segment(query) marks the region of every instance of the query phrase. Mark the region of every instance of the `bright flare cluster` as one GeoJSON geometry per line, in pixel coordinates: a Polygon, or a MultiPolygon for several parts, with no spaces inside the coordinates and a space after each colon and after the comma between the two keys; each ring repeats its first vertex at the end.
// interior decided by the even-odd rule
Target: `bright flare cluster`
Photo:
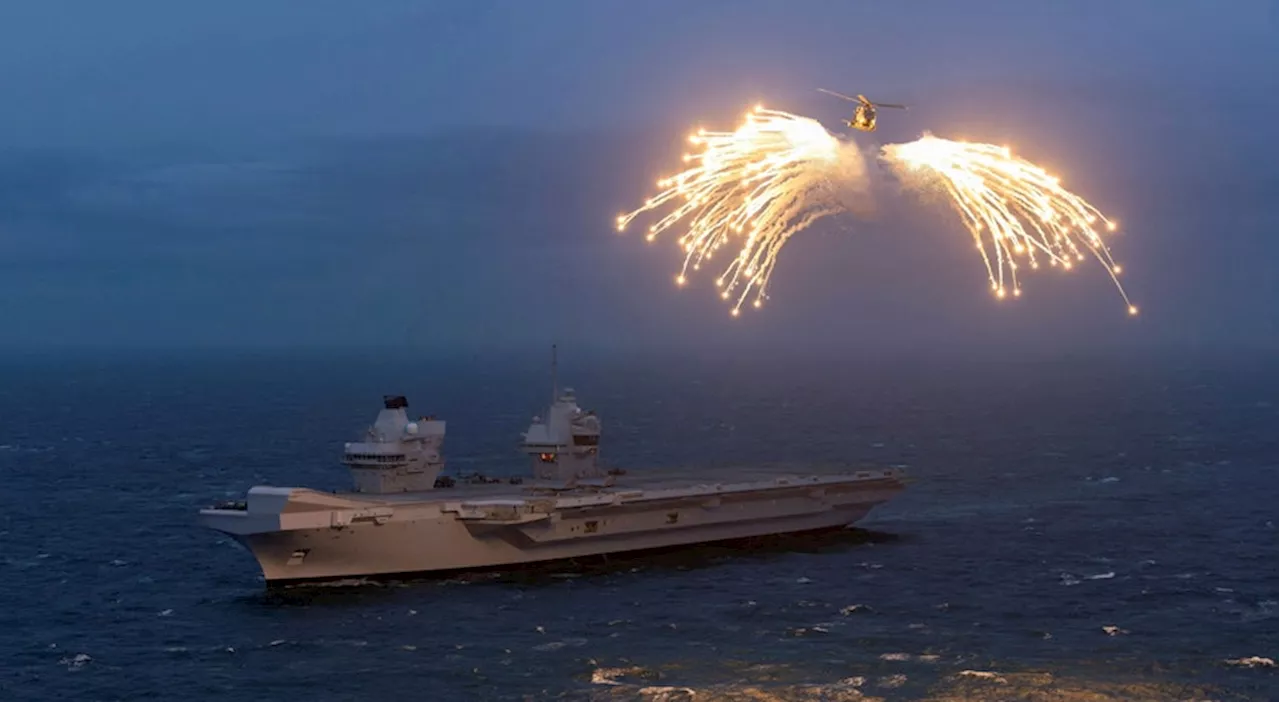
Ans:
{"type": "MultiPolygon", "coordinates": [[[[715,282],[723,299],[732,300],[734,316],[748,299],[758,308],[767,297],[770,278],[780,252],[791,236],[823,217],[864,206],[855,202],[867,189],[867,175],[861,152],[852,141],[838,139],[814,120],[757,106],[735,132],[698,132],[688,138],[702,152],[683,156],[688,169],[657,181],[660,192],[635,211],[617,217],[617,229],[622,232],[638,215],[674,204],[674,208],[647,229],[647,242],[680,225],[686,232],[677,240],[686,257],[676,282],[680,285],[723,247],[731,244],[731,258],[715,282]]],[[[924,193],[941,190],[959,212],[984,260],[992,290],[999,297],[1022,294],[1018,276],[1020,258],[1034,271],[1043,259],[1068,271],[1090,254],[1103,264],[1132,314],[1138,314],[1118,279],[1121,270],[1102,241],[1098,226],[1114,232],[1116,225],[1085,200],[1061,187],[1058,179],[1037,166],[1014,156],[1007,147],[942,139],[928,134],[916,141],[882,147],[881,159],[890,165],[905,185],[924,193]]]]}
{"type": "Polygon", "coordinates": [[[1014,296],[1020,295],[1017,258],[1022,257],[1032,270],[1039,268],[1041,258],[1068,271],[1088,253],[1104,265],[1132,314],[1138,314],[1117,278],[1122,268],[1114,262],[1097,229],[1100,225],[1113,232],[1117,226],[1085,200],[1061,187],[1058,179],[1037,166],[1014,156],[1007,147],[942,139],[926,134],[923,138],[909,143],[888,145],[882,148],[882,157],[895,168],[908,186],[919,187],[939,186],[948,195],[972,235],[985,263],[993,292],[1003,298],[1009,286],[1014,296]]]}
{"type": "Polygon", "coordinates": [[[838,140],[813,120],[757,106],[735,132],[709,132],[701,130],[688,138],[691,145],[703,147],[700,153],[684,155],[688,169],[657,181],[660,192],[647,200],[641,208],[617,218],[617,229],[622,232],[639,214],[675,203],[675,208],[647,229],[648,241],[686,221],[684,234],[677,239],[686,256],[676,283],[684,285],[687,275],[712,259],[722,246],[732,244],[737,249],[715,282],[723,299],[732,299],[734,316],[748,298],[758,308],[767,297],[768,283],[780,251],[791,236],[822,217],[843,211],[836,191],[840,186],[851,187],[863,176],[862,156],[852,144],[838,140]]]}

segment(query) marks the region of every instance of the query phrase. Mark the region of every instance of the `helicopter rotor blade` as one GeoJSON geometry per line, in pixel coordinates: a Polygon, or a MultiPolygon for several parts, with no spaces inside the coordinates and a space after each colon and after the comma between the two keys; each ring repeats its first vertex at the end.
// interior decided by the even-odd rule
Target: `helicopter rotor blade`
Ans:
{"type": "Polygon", "coordinates": [[[822,88],[818,88],[817,90],[824,93],[835,96],[848,101],[856,103],[860,101],[859,100],[844,94],[822,88]]]}
{"type": "Polygon", "coordinates": [[[892,108],[901,109],[909,109],[906,105],[899,104],[877,103],[871,103],[878,107],[892,108]]]}

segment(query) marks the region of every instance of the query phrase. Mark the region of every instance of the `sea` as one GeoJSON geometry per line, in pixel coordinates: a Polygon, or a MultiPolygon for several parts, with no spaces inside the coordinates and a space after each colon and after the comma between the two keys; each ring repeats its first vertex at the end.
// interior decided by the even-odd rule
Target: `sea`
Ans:
{"type": "Polygon", "coordinates": [[[1277,364],[1272,352],[1167,356],[1129,352],[1019,358],[737,358],[731,354],[634,353],[562,359],[558,378],[604,418],[603,460],[634,473],[653,468],[730,472],[734,466],[829,464],[904,466],[913,478],[909,488],[846,533],[736,548],[719,547],[506,574],[268,589],[247,551],[195,522],[198,509],[261,484],[343,488],[341,448],[372,422],[384,394],[405,394],[414,413],[439,415],[448,422],[448,472],[518,473],[527,468],[517,450],[520,434],[551,397],[544,355],[207,350],[16,353],[0,359],[0,700],[7,700],[914,700],[1277,700],[1277,364]]]}

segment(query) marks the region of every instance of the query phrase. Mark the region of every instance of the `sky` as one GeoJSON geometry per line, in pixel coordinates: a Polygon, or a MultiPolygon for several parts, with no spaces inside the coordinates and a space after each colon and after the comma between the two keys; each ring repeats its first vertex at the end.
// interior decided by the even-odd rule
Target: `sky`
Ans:
{"type": "Polygon", "coordinates": [[[1274,2],[1073,2],[623,1],[467,2],[224,0],[218,3],[47,1],[0,5],[0,78],[7,100],[0,119],[0,311],[9,320],[0,347],[314,345],[374,343],[540,345],[550,336],[617,345],[844,346],[1038,343],[1049,348],[1110,340],[1126,346],[1276,346],[1277,9],[1274,2]],[[912,105],[866,143],[911,139],[923,132],[1017,144],[1018,152],[1050,164],[1081,192],[1127,225],[1114,247],[1146,312],[1139,324],[1124,319],[1099,276],[1028,282],[1029,298],[1010,311],[982,294],[985,276],[954,219],[893,200],[873,223],[834,225],[792,243],[779,270],[770,311],[732,323],[712,295],[670,289],[677,257],[608,235],[607,223],[673,164],[679,140],[691,125],[729,123],[756,101],[813,116],[836,130],[846,107],[815,92],[819,86],[912,105]]]}
{"type": "Polygon", "coordinates": [[[689,122],[755,100],[809,100],[815,84],[926,104],[935,92],[947,96],[979,86],[1024,83],[1123,90],[1188,108],[1204,98],[1273,103],[1277,7],[1271,2],[1156,1],[1024,3],[1005,1],[887,3],[810,0],[800,3],[753,0],[654,1],[440,2],[234,0],[196,5],[158,0],[7,2],[0,10],[0,78],[12,107],[0,115],[1,139],[10,143],[84,143],[213,133],[224,136],[395,131],[482,124],[580,128],[689,122]]]}

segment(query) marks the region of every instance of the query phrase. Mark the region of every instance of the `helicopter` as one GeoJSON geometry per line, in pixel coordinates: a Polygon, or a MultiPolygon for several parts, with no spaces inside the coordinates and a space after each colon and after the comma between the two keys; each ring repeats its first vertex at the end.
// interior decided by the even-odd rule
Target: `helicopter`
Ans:
{"type": "Polygon", "coordinates": [[[848,127],[868,132],[876,131],[876,107],[883,107],[907,110],[907,106],[899,104],[873,103],[864,96],[860,94],[855,98],[836,92],[820,88],[820,92],[826,93],[848,101],[858,103],[850,120],[844,121],[848,127]]]}

